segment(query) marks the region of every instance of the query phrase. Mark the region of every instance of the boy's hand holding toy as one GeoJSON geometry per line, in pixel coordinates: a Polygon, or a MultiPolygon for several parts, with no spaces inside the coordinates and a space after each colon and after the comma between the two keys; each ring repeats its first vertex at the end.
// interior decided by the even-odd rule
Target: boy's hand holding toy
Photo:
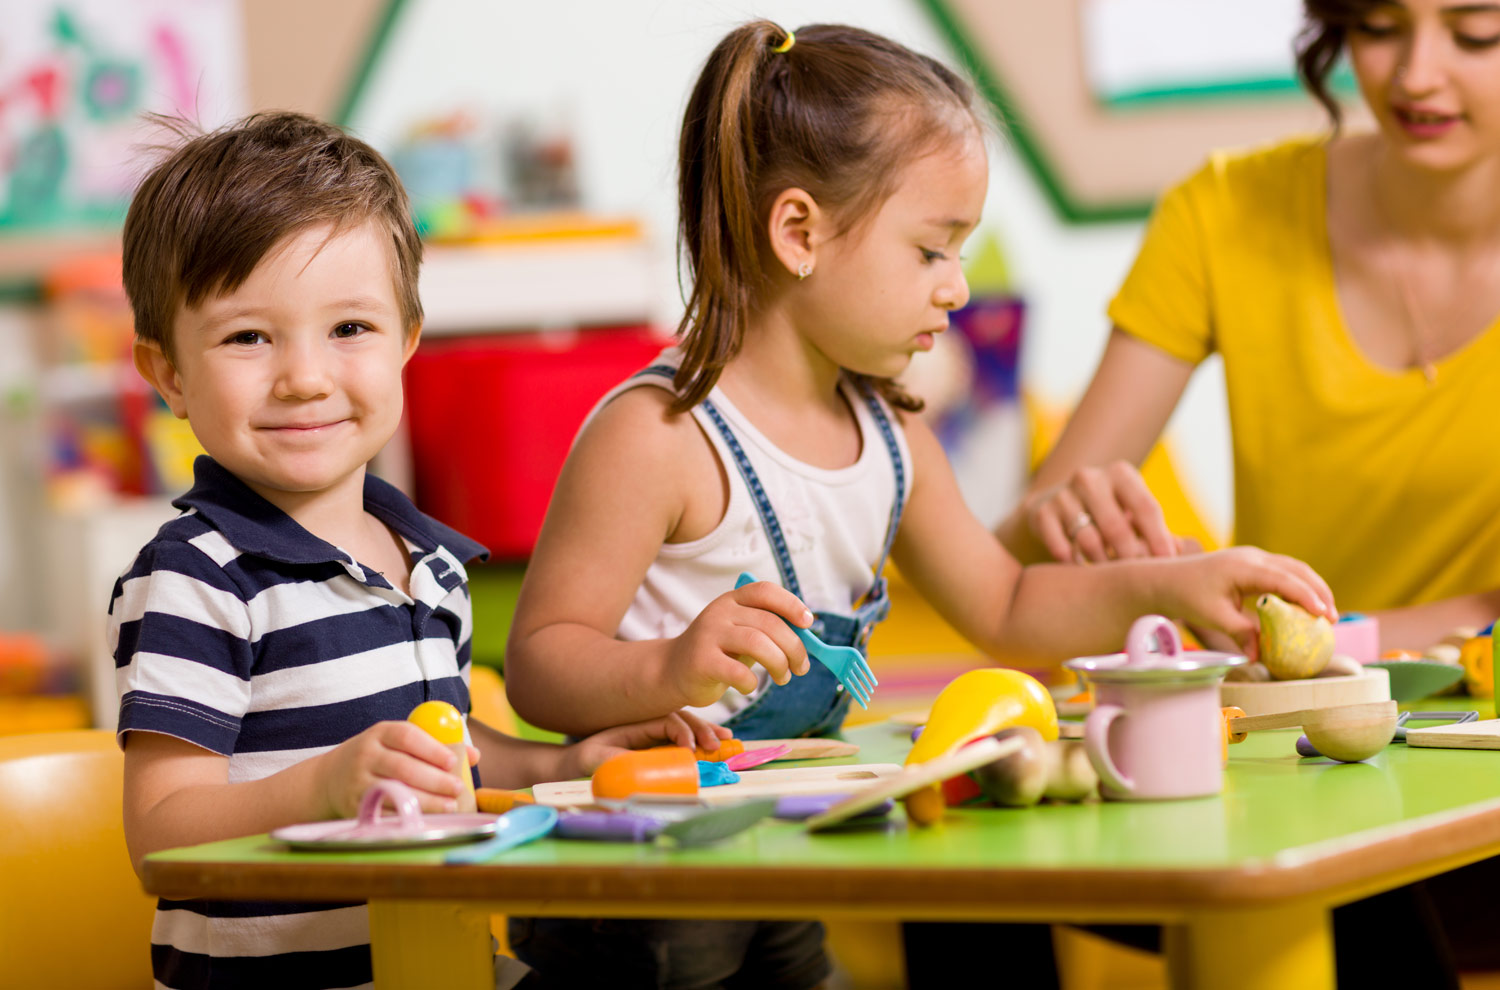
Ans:
{"type": "Polygon", "coordinates": [[[718,750],[722,740],[730,738],[733,733],[728,728],[710,723],[686,711],[679,711],[663,717],[606,729],[582,740],[570,747],[569,759],[577,765],[560,776],[566,779],[589,776],[607,759],[622,752],[659,746],[665,743],[693,749],[718,750]]]}

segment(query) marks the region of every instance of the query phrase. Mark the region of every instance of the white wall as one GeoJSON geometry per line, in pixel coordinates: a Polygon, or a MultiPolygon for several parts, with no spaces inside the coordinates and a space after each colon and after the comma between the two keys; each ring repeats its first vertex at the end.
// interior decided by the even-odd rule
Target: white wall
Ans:
{"type": "MultiPolygon", "coordinates": [[[[635,214],[646,220],[660,258],[660,322],[675,325],[679,304],[673,266],[675,143],[682,106],[703,59],[726,31],[744,20],[765,16],[789,27],[819,21],[856,23],[951,63],[956,60],[916,0],[769,0],[756,4],[693,0],[555,0],[529,4],[455,0],[409,0],[353,121],[354,128],[382,149],[391,149],[414,121],[466,107],[486,117],[512,114],[561,115],[573,125],[585,204],[596,211],[635,214]]],[[[1023,370],[1026,386],[1051,403],[1072,402],[1087,382],[1108,331],[1103,311],[1129,265],[1141,232],[1136,223],[1070,227],[1059,221],[1018,158],[1004,148],[995,158],[984,222],[1000,234],[1018,287],[1030,302],[1023,370]]],[[[1211,523],[1225,532],[1231,513],[1228,438],[1222,379],[1215,366],[1200,372],[1168,430],[1188,482],[1211,523]]]]}

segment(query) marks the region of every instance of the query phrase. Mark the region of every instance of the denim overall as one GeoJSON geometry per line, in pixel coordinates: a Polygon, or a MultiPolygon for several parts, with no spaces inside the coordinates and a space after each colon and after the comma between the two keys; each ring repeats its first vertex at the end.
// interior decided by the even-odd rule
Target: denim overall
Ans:
{"type": "MultiPolygon", "coordinates": [[[[813,660],[806,675],[794,676],[786,685],[771,684],[762,694],[723,723],[744,740],[790,738],[830,733],[840,728],[852,698],[827,667],[813,660]]],[[[852,646],[867,655],[868,640],[876,624],[888,616],[890,608],[883,568],[893,543],[904,506],[904,466],[891,423],[877,397],[865,386],[859,390],[879,429],[894,469],[896,491],[883,548],[874,571],[874,584],[851,616],[830,612],[815,612],[811,631],[829,645],[852,646]]],[[[737,438],[711,399],[705,399],[700,405],[725,441],[753,500],[774,555],[782,585],[800,599],[802,592],[777,516],[756,473],[737,438]]],[[[674,377],[676,369],[669,365],[654,365],[637,374],[674,377]]]]}

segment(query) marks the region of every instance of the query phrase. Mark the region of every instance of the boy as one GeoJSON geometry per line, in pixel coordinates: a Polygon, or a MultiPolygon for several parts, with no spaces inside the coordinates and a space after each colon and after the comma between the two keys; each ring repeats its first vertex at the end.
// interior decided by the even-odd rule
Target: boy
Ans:
{"type": "MultiPolygon", "coordinates": [[[[124,278],[136,319],[135,364],[178,417],[187,418],[209,456],[198,458],[193,489],[175,503],[184,513],[161,529],[117,583],[109,611],[121,704],[118,735],[125,750],[125,827],[134,864],[155,850],[261,832],[294,822],[353,816],[362,793],[378,778],[396,778],[418,792],[425,813],[453,811],[459,790],[451,752],[404,719],[419,702],[439,698],[467,711],[471,613],[464,562],[485,555],[484,548],[420,513],[396,489],[367,474],[366,464],[394,433],[401,414],[401,370],[418,343],[422,313],[416,290],[421,251],[405,193],[390,166],[367,145],[306,116],[274,112],[187,141],[147,175],[131,204],[124,231],[124,278]]],[[[165,987],[240,986],[350,987],[371,981],[367,917],[363,904],[161,902],[152,933],[155,978],[165,987]]],[[[567,748],[516,740],[471,720],[470,762],[482,758],[492,785],[513,786],[584,775],[618,748],[660,741],[717,746],[713,728],[677,715],[606,731],[567,748]]]]}

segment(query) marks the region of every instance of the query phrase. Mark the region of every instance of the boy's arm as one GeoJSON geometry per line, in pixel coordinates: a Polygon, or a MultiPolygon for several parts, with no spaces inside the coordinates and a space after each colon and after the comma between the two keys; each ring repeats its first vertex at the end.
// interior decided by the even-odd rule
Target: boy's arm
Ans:
{"type": "Polygon", "coordinates": [[[416,792],[424,813],[453,812],[461,786],[450,769],[454,754],[416,726],[406,722],[382,722],[329,751],[258,780],[228,783],[229,758],[178,738],[157,732],[133,731],[125,736],[124,820],[127,845],[137,873],[146,854],[170,848],[259,833],[304,821],[353,817],[363,792],[378,779],[398,779],[416,792]]]}
{"type": "Polygon", "coordinates": [[[590,775],[608,757],[622,751],[660,745],[676,745],[714,750],[721,739],[731,736],[730,730],[705,722],[684,711],[663,717],[605,730],[571,745],[563,745],[519,739],[501,732],[471,717],[468,721],[471,736],[480,754],[479,768],[484,786],[517,789],[548,781],[567,780],[590,775]]]}
{"type": "MultiPolygon", "coordinates": [[[[506,690],[512,705],[530,723],[577,736],[713,702],[730,685],[748,693],[756,688],[756,677],[739,655],[759,661],[780,681],[806,667],[805,649],[776,613],[807,626],[812,619],[800,602],[781,588],[762,583],[737,590],[731,600],[712,602],[714,612],[677,638],[626,642],[614,636],[658,551],[689,515],[721,502],[689,496],[705,478],[724,480],[716,458],[691,415],[668,415],[666,392],[646,386],[626,393],[602,409],[580,436],[561,473],[523,583],[506,651],[506,690]]],[[[722,509],[709,520],[695,520],[705,532],[722,516],[722,509]]]]}
{"type": "Polygon", "coordinates": [[[1331,591],[1308,566],[1292,559],[1246,547],[1211,554],[1123,561],[1094,565],[1036,565],[1023,568],[968,510],[939,443],[929,428],[914,417],[906,417],[905,428],[914,463],[914,486],[892,554],[903,574],[952,626],[982,650],[1009,661],[1054,661],[1068,657],[1117,651],[1132,620],[1155,611],[1229,633],[1253,657],[1256,624],[1240,612],[1241,599],[1267,590],[1316,613],[1328,614],[1333,607],[1331,591]]]}

